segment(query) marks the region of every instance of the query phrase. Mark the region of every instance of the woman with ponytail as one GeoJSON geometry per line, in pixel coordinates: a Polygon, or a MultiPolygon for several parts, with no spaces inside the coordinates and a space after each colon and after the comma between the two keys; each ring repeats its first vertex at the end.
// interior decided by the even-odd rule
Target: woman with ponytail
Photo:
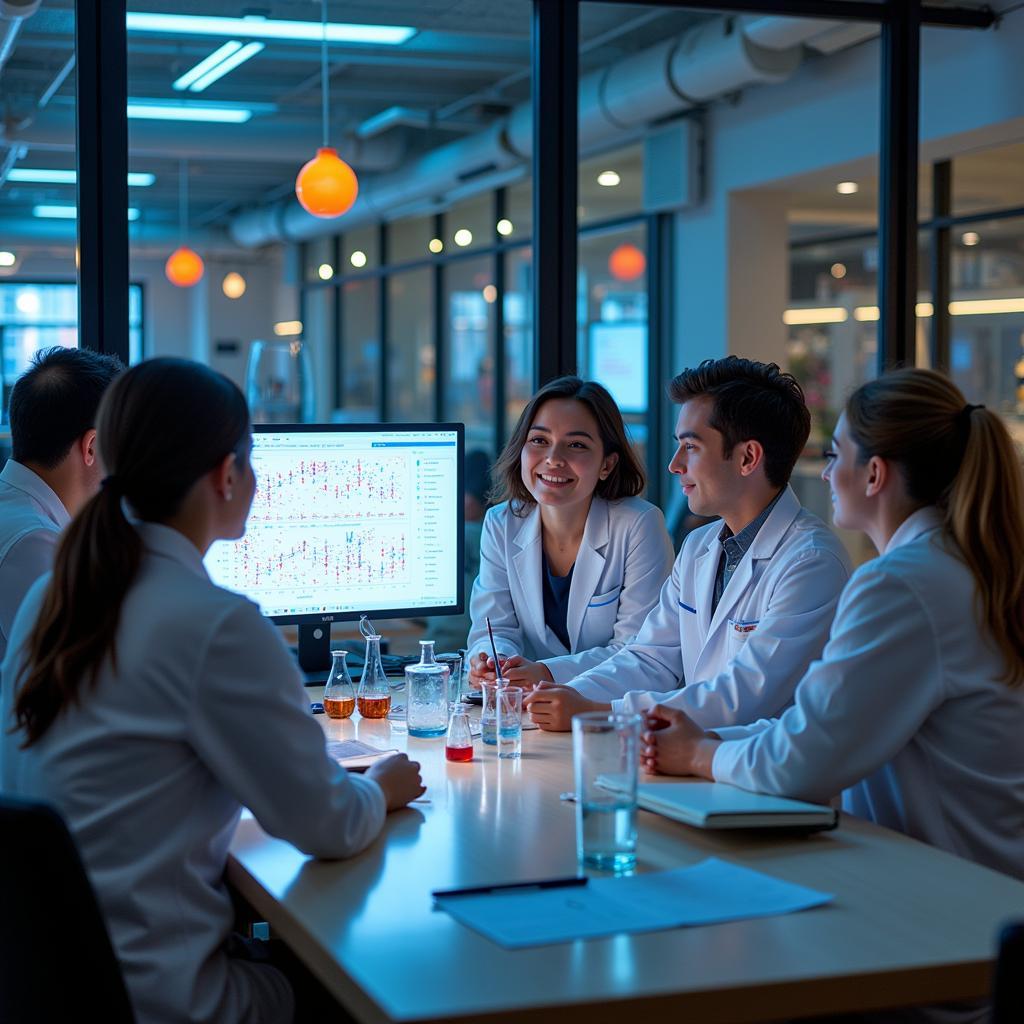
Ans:
{"type": "Polygon", "coordinates": [[[1024,504],[1020,463],[1006,428],[993,411],[968,403],[950,380],[932,371],[909,369],[892,372],[856,390],[837,425],[824,476],[831,489],[836,525],[866,532],[881,554],[857,570],[844,590],[822,659],[811,666],[796,690],[794,705],[775,721],[705,733],[680,713],[656,708],[649,719],[643,759],[648,770],[674,774],[694,774],[757,791],[823,801],[842,791],[844,809],[1008,874],[1024,877],[1024,504]]]}
{"type": "Polygon", "coordinates": [[[4,791],[50,802],[64,814],[98,895],[138,1021],[290,1021],[294,1002],[286,976],[230,934],[234,910],[223,879],[227,850],[243,805],[250,808],[265,830],[318,857],[345,857],[360,851],[379,834],[387,813],[422,793],[417,765],[399,755],[354,778],[327,757],[321,730],[311,717],[297,668],[273,627],[248,600],[214,586],[205,573],[202,557],[215,540],[241,537],[255,489],[248,412],[243,396],[228,379],[198,364],[176,359],[153,359],[125,372],[106,393],[97,416],[98,449],[107,474],[100,491],[68,526],[52,572],[31,589],[15,620],[3,670],[0,782],[4,791]]]}

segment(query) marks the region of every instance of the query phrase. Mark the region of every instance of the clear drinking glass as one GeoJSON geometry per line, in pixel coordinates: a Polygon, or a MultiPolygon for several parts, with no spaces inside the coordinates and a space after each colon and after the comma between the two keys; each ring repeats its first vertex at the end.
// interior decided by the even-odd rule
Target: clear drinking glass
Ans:
{"type": "Polygon", "coordinates": [[[496,698],[498,687],[496,682],[482,682],[481,691],[483,697],[480,720],[482,741],[486,744],[493,746],[497,744],[496,723],[497,702],[496,698]]]}
{"type": "Polygon", "coordinates": [[[361,717],[367,719],[381,719],[388,716],[392,706],[391,689],[380,660],[380,635],[367,635],[364,668],[357,695],[357,705],[361,717]]]}
{"type": "Polygon", "coordinates": [[[406,719],[410,736],[424,738],[444,736],[448,725],[449,666],[438,663],[434,654],[434,640],[421,640],[421,661],[405,668],[406,692],[406,719]]]}
{"type": "Polygon", "coordinates": [[[443,653],[435,656],[438,663],[445,665],[449,668],[449,684],[448,689],[449,711],[454,710],[455,706],[460,702],[462,690],[462,673],[463,659],[461,653],[443,653]]]}
{"type": "Polygon", "coordinates": [[[246,375],[246,395],[253,423],[293,423],[310,422],[313,418],[313,381],[309,352],[301,339],[254,340],[250,346],[246,375]]]}
{"type": "Polygon", "coordinates": [[[572,720],[576,808],[577,857],[583,865],[618,872],[628,871],[635,866],[637,837],[636,824],[638,761],[641,716],[636,714],[594,712],[575,715],[572,720]]]}
{"type": "Polygon", "coordinates": [[[523,690],[519,687],[507,686],[496,689],[496,732],[499,759],[517,759],[521,757],[522,735],[522,726],[521,722],[523,690]]]}
{"type": "Polygon", "coordinates": [[[331,651],[332,657],[332,666],[323,697],[324,708],[328,717],[338,719],[350,718],[355,708],[356,695],[346,661],[348,652],[344,650],[331,651]]]}

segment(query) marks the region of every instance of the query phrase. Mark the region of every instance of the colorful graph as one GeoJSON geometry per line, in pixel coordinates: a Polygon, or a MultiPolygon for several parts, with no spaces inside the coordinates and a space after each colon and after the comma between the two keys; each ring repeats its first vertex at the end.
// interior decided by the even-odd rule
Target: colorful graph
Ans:
{"type": "Polygon", "coordinates": [[[302,458],[287,460],[279,458],[260,458],[258,452],[254,458],[259,482],[250,515],[250,523],[327,521],[356,519],[371,520],[398,518],[408,514],[409,462],[405,455],[366,458],[361,456],[327,456],[321,459],[302,458]]]}
{"type": "Polygon", "coordinates": [[[245,537],[233,544],[224,546],[215,554],[216,565],[211,567],[211,574],[224,586],[247,593],[279,589],[286,590],[405,582],[408,578],[407,534],[403,527],[357,526],[327,531],[310,528],[255,527],[251,525],[245,537]]]}

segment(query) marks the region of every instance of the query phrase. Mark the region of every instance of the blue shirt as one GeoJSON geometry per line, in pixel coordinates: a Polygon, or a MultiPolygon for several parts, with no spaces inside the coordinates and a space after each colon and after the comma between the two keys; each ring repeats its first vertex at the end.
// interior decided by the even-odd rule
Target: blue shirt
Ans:
{"type": "Polygon", "coordinates": [[[560,577],[553,574],[548,564],[546,556],[542,555],[542,560],[544,580],[543,593],[545,623],[568,650],[572,650],[567,629],[568,604],[574,565],[566,576],[560,577]]]}

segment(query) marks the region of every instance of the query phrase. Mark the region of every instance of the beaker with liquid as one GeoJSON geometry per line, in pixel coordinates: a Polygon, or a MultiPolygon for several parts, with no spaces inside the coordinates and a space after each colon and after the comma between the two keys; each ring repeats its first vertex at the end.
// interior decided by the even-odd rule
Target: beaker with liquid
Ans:
{"type": "Polygon", "coordinates": [[[375,634],[366,635],[366,647],[364,667],[357,695],[357,706],[360,716],[367,719],[382,719],[387,717],[391,708],[391,689],[380,660],[380,636],[375,634]]]}
{"type": "Polygon", "coordinates": [[[434,650],[434,641],[424,640],[420,642],[421,658],[419,662],[405,668],[406,692],[406,719],[410,736],[422,738],[440,737],[446,733],[448,722],[448,703],[449,667],[436,661],[434,650]]]}
{"type": "Polygon", "coordinates": [[[346,661],[348,652],[344,650],[331,651],[332,657],[332,665],[323,696],[324,709],[328,717],[335,719],[348,719],[355,709],[356,699],[355,690],[348,670],[346,661]]]}
{"type": "Polygon", "coordinates": [[[468,705],[457,703],[451,717],[447,732],[445,754],[448,761],[461,763],[472,761],[473,757],[473,742],[468,705]]]}

